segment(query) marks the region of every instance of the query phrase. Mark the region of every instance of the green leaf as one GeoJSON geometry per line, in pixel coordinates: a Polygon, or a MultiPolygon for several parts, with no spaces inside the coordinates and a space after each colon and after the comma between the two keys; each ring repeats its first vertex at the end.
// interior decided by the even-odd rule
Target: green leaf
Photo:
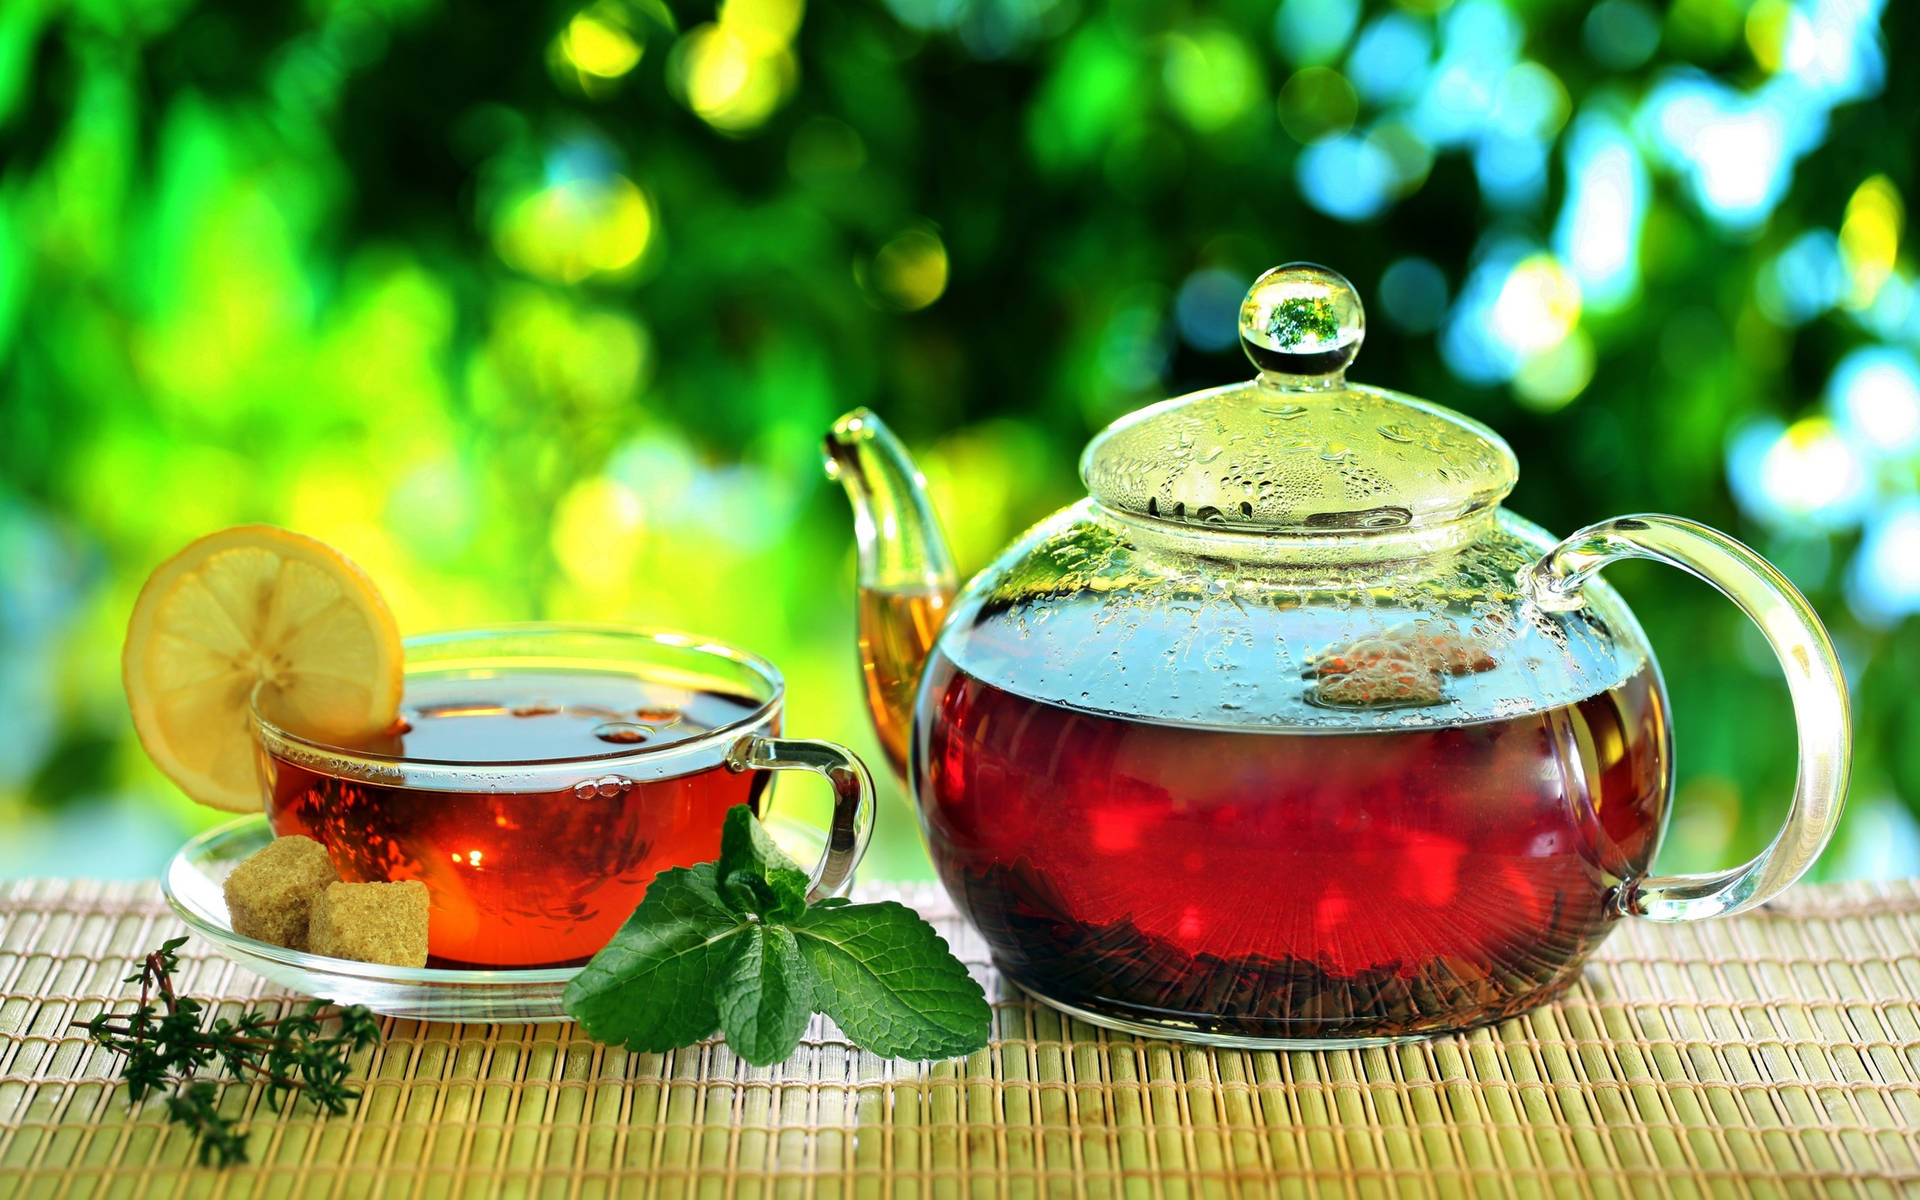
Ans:
{"type": "Polygon", "coordinates": [[[812,1012],[812,990],[807,963],[800,954],[793,932],[783,926],[755,925],[741,941],[732,968],[721,987],[718,1000],[720,1027],[730,1047],[743,1059],[756,1066],[769,1066],[790,1056],[804,1032],[812,1012]]]}
{"type": "Polygon", "coordinates": [[[898,902],[854,906],[838,900],[806,905],[806,875],[781,852],[743,805],[728,812],[719,861],[661,873],[624,927],[566,988],[564,1004],[590,1037],[656,1052],[698,1040],[719,1027],[741,1059],[762,1067],[789,1057],[816,1009],[832,1017],[855,1043],[879,1055],[933,1059],[971,1052],[985,1046],[992,1016],[983,993],[930,925],[898,902]]]}
{"type": "Polygon", "coordinates": [[[643,900],[612,940],[566,986],[562,1004],[592,1038],[641,1051],[666,1051],[707,1037],[720,1023],[715,997],[731,970],[747,932],[755,927],[727,908],[720,898],[713,864],[664,871],[650,884],[643,900]]]}
{"type": "Polygon", "coordinates": [[[722,896],[736,911],[747,912],[773,920],[786,920],[799,916],[805,909],[810,877],[780,849],[746,804],[728,810],[723,828],[718,874],[724,884],[722,896]]]}
{"type": "Polygon", "coordinates": [[[810,908],[792,927],[801,952],[814,974],[814,1004],[835,1021],[853,1042],[875,1053],[893,1057],[923,1059],[949,1057],[979,1051],[987,1042],[992,1014],[982,990],[932,927],[909,907],[891,902],[810,908]]]}

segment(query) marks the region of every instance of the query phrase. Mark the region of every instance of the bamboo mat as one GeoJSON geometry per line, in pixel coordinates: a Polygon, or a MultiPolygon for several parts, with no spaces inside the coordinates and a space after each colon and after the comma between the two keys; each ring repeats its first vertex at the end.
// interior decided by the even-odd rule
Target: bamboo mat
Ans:
{"type": "MultiPolygon", "coordinates": [[[[1755,915],[1689,926],[1622,925],[1565,1001],[1474,1035],[1386,1049],[1285,1053],[1215,1050],[1104,1033],[1027,1001],[991,977],[983,947],[936,888],[866,889],[868,898],[897,894],[929,916],[988,984],[997,1015],[993,1046],[966,1061],[925,1065],[881,1060],[852,1048],[819,1018],[791,1062],[752,1069],[718,1043],[660,1056],[596,1046],[567,1025],[448,1025],[389,1020],[384,1044],[365,1056],[363,1098],[347,1115],[324,1120],[302,1105],[277,1114],[249,1087],[228,1087],[224,1107],[251,1120],[252,1166],[221,1172],[192,1166],[190,1142],[150,1105],[135,1113],[112,1082],[117,1064],[67,1024],[126,994],[130,960],[179,930],[151,885],[19,881],[0,884],[0,1196],[385,1196],[1005,1196],[1920,1196],[1920,883],[1803,887],[1755,915]]],[[[239,1005],[284,995],[191,942],[181,967],[186,991],[239,1005]]]]}

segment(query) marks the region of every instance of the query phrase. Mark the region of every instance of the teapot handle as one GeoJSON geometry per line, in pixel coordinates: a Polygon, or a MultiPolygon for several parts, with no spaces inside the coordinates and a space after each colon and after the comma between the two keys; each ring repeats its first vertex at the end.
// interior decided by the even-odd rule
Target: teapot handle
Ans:
{"type": "Polygon", "coordinates": [[[1706,526],[1669,516],[1635,515],[1597,524],[1573,534],[1520,574],[1521,587],[1541,610],[1560,613],[1582,607],[1581,586],[1606,564],[1622,558],[1650,559],[1680,568],[1714,586],[1752,619],[1771,645],[1787,677],[1797,726],[1798,765],[1796,789],[1783,827],[1765,850],[1741,867],[1712,874],[1648,877],[1627,880],[1614,897],[1617,911],[1658,921],[1680,921],[1737,913],[1766,902],[1801,876],[1823,849],[1838,823],[1848,778],[1851,744],[1848,695],[1832,644],[1808,602],[1780,572],[1746,546],[1706,526]]]}

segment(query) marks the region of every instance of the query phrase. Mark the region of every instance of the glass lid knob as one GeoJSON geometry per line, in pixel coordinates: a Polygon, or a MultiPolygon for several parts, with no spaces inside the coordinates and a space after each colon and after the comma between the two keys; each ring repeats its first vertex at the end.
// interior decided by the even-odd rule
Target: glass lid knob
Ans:
{"type": "Polygon", "coordinates": [[[1365,320],[1362,304],[1353,285],[1339,273],[1312,263],[1296,262],[1273,268],[1254,281],[1240,309],[1239,330],[1242,346],[1251,361],[1263,372],[1300,377],[1328,377],[1315,383],[1337,385],[1346,367],[1354,360],[1364,336],[1365,320]]]}

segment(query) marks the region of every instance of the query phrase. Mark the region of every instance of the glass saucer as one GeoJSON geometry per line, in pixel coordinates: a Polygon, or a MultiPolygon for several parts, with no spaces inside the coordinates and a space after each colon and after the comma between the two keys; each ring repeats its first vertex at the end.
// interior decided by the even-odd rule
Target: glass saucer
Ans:
{"type": "MultiPolygon", "coordinates": [[[[406,968],[344,960],[287,949],[233,933],[223,894],[224,879],[240,862],[267,844],[274,836],[264,816],[249,816],[208,831],[187,842],[172,858],[161,881],[168,902],[193,933],[211,943],[236,964],[294,991],[341,1004],[358,1004],[383,1015],[433,1021],[500,1022],[549,1022],[569,1020],[561,1004],[563,989],[579,968],[485,969],[406,968]]],[[[798,862],[812,862],[819,858],[826,836],[815,827],[772,813],[764,821],[775,841],[798,862]]]]}

